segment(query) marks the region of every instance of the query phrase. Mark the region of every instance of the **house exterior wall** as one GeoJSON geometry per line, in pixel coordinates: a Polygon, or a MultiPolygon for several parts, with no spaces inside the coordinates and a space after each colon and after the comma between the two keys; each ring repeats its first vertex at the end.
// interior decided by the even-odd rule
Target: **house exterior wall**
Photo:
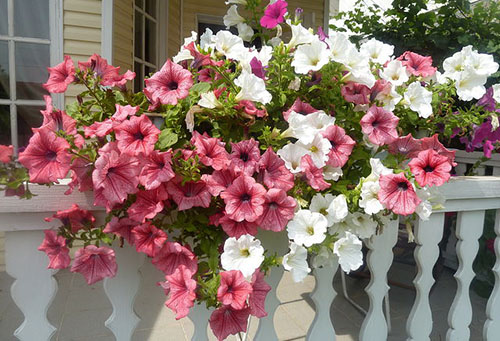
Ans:
{"type": "Polygon", "coordinates": [[[132,0],[113,1],[113,65],[121,67],[121,72],[125,72],[127,70],[133,70],[134,46],[134,1],[132,0]]]}

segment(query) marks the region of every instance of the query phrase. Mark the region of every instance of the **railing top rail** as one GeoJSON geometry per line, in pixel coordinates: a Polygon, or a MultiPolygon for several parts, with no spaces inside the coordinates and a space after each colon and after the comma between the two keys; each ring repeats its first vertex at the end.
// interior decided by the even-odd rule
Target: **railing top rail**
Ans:
{"type": "Polygon", "coordinates": [[[440,192],[443,194],[447,201],[449,200],[468,199],[487,199],[498,198],[500,201],[500,177],[494,176],[458,176],[450,179],[450,181],[439,188],[440,192]]]}

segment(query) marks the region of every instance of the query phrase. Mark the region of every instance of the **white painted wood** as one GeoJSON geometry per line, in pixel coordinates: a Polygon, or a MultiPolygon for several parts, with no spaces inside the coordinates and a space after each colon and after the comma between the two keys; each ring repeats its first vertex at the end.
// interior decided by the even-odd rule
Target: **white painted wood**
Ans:
{"type": "Polygon", "coordinates": [[[483,230],[485,211],[472,211],[470,212],[459,212],[457,222],[456,233],[458,240],[456,249],[459,262],[459,267],[454,276],[457,281],[457,291],[448,315],[448,320],[449,328],[445,339],[449,341],[462,340],[468,340],[470,336],[469,326],[472,318],[472,310],[469,292],[470,284],[475,274],[472,268],[473,261],[477,254],[479,246],[478,240],[482,234],[483,230]]]}
{"type": "Polygon", "coordinates": [[[496,237],[494,245],[496,257],[496,262],[493,268],[493,272],[495,277],[495,285],[487,304],[486,311],[487,319],[484,326],[483,333],[483,339],[489,341],[497,340],[500,335],[500,210],[497,209],[495,221],[495,228],[496,237]]]}
{"type": "Polygon", "coordinates": [[[387,282],[387,273],[392,263],[393,257],[393,253],[392,249],[396,243],[398,230],[399,220],[392,220],[384,228],[382,233],[374,236],[365,243],[369,250],[366,261],[371,274],[370,282],[365,290],[367,292],[370,302],[370,307],[361,327],[360,334],[360,340],[365,341],[379,341],[386,340],[388,335],[388,328],[383,309],[383,301],[385,296],[389,289],[387,282]]]}
{"type": "Polygon", "coordinates": [[[105,322],[106,327],[112,331],[115,336],[117,341],[126,341],[131,339],[132,335],[140,320],[134,311],[134,303],[141,281],[141,276],[138,270],[144,262],[145,257],[143,253],[138,253],[132,246],[126,245],[122,248],[118,247],[114,247],[118,269],[116,276],[113,278],[105,278],[103,286],[106,294],[110,300],[113,307],[113,311],[111,315],[105,322]]]}
{"type": "Polygon", "coordinates": [[[101,31],[101,57],[108,59],[109,64],[113,64],[113,0],[102,0],[101,7],[101,20],[102,24],[101,31]]]}
{"type": "MultiPolygon", "coordinates": [[[[274,326],[274,315],[278,307],[281,303],[276,295],[276,291],[283,275],[284,270],[282,266],[278,266],[271,269],[265,280],[271,287],[265,302],[265,308],[268,315],[260,319],[258,328],[254,340],[273,341],[278,340],[278,338],[274,326]]],[[[267,250],[274,250],[279,255],[284,255],[288,249],[288,239],[285,233],[277,233],[270,231],[260,230],[257,238],[261,240],[263,247],[267,250]]]]}
{"type": "Polygon", "coordinates": [[[195,304],[191,309],[188,318],[193,322],[194,326],[194,334],[190,341],[208,341],[207,330],[208,325],[210,316],[214,309],[207,309],[204,303],[200,304],[195,304]]]}
{"type": "Polygon", "coordinates": [[[316,281],[315,287],[313,291],[310,295],[315,305],[315,316],[307,334],[307,339],[312,341],[328,339],[329,340],[336,341],[336,336],[333,322],[330,317],[330,308],[337,294],[332,285],[334,276],[338,269],[338,259],[336,256],[333,266],[326,266],[322,268],[318,268],[313,271],[316,281]]]}
{"type": "Polygon", "coordinates": [[[23,341],[44,340],[50,340],[52,336],[55,332],[57,328],[50,324],[46,317],[48,309],[56,294],[58,286],[56,280],[52,277],[56,272],[55,270],[47,269],[48,261],[46,254],[37,250],[38,246],[42,243],[44,236],[43,231],[22,231],[20,232],[7,232],[5,237],[6,261],[6,267],[7,273],[15,279],[11,287],[11,295],[15,303],[24,315],[24,322],[14,331],[14,336],[23,341]]]}
{"type": "Polygon", "coordinates": [[[432,331],[432,314],[429,302],[429,296],[430,290],[435,281],[432,273],[434,265],[439,256],[439,249],[438,244],[442,238],[443,233],[445,213],[435,213],[430,216],[429,221],[418,221],[415,231],[415,241],[417,245],[414,254],[418,271],[417,275],[413,282],[416,289],[416,298],[408,319],[406,328],[408,336],[407,341],[420,341],[429,340],[429,336],[432,331]]]}

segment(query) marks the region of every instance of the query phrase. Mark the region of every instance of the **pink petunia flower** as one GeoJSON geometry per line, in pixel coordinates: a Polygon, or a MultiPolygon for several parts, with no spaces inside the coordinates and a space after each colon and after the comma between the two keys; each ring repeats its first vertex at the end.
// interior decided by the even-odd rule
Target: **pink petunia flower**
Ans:
{"type": "Polygon", "coordinates": [[[137,155],[141,153],[146,156],[150,154],[153,151],[155,143],[157,142],[160,131],[145,114],[140,116],[133,116],[116,127],[115,128],[116,139],[118,142],[118,148],[123,153],[127,153],[131,155],[137,155]]]}
{"type": "Polygon", "coordinates": [[[287,191],[294,187],[294,177],[292,173],[286,168],[285,163],[272,149],[273,148],[269,147],[260,158],[258,166],[259,172],[259,178],[262,178],[262,182],[269,188],[279,188],[285,191],[287,191]]]}
{"type": "Polygon", "coordinates": [[[416,76],[429,77],[435,74],[437,68],[432,66],[432,56],[422,56],[416,53],[410,51],[406,51],[399,57],[396,59],[401,61],[404,66],[406,67],[407,71],[416,76]]]}
{"type": "MultiPolygon", "coordinates": [[[[122,76],[119,73],[120,67],[116,67],[109,65],[106,59],[94,53],[87,62],[78,62],[79,69],[85,72],[84,73],[93,75],[94,77],[98,77],[99,81],[102,86],[122,86],[123,81],[124,77],[131,78],[133,79],[132,75],[129,73],[122,76]]],[[[133,76],[136,76],[133,72],[133,76]]]]}
{"type": "Polygon", "coordinates": [[[91,285],[107,277],[113,277],[116,275],[117,267],[114,250],[107,247],[97,247],[93,245],[88,246],[80,249],[76,252],[72,267],[69,271],[81,273],[85,278],[88,284],[91,285]]]}
{"type": "Polygon", "coordinates": [[[387,94],[391,92],[392,87],[391,83],[386,80],[382,79],[378,79],[375,83],[370,90],[370,102],[372,102],[376,100],[379,94],[387,94]]]}
{"type": "Polygon", "coordinates": [[[70,227],[73,233],[77,233],[81,229],[87,228],[91,228],[95,221],[95,217],[91,213],[90,211],[80,208],[77,204],[73,204],[69,209],[57,211],[53,216],[45,218],[44,221],[51,222],[54,218],[59,219],[64,226],[70,227]]]}
{"type": "Polygon", "coordinates": [[[83,126],[85,137],[90,138],[99,137],[103,137],[109,134],[113,131],[113,128],[117,125],[116,122],[111,119],[107,119],[103,121],[97,121],[93,123],[89,126],[83,126]]]}
{"type": "Polygon", "coordinates": [[[454,160],[455,160],[455,151],[451,151],[446,148],[439,140],[438,138],[438,134],[434,134],[432,137],[428,137],[420,139],[421,143],[421,146],[422,150],[431,149],[435,150],[440,155],[446,156],[451,164],[453,165],[451,166],[455,166],[457,165],[454,160]]]}
{"type": "Polygon", "coordinates": [[[293,112],[300,114],[305,115],[319,111],[313,107],[309,104],[300,100],[300,98],[297,98],[292,105],[287,111],[283,112],[283,117],[287,122],[292,111],[293,112]]]}
{"type": "Polygon", "coordinates": [[[12,161],[11,160],[13,153],[13,146],[11,145],[0,145],[0,162],[4,163],[8,163],[12,161]]]}
{"type": "Polygon", "coordinates": [[[34,133],[35,132],[42,128],[48,128],[56,133],[62,131],[69,135],[74,136],[74,142],[77,147],[82,147],[84,143],[83,137],[77,133],[76,126],[76,120],[72,118],[63,111],[59,110],[54,110],[52,104],[52,98],[49,96],[43,96],[46,104],[46,109],[40,111],[43,116],[43,120],[42,124],[40,128],[33,128],[34,133]]]}
{"type": "Polygon", "coordinates": [[[194,42],[192,42],[187,45],[184,46],[185,49],[188,50],[193,58],[193,60],[191,63],[190,67],[194,69],[198,69],[202,66],[211,65],[213,65],[214,62],[211,58],[210,54],[203,54],[198,51],[194,42]]]}
{"type": "Polygon", "coordinates": [[[197,272],[198,266],[198,262],[196,257],[191,250],[184,246],[176,242],[168,242],[167,240],[153,258],[152,263],[155,267],[167,275],[173,274],[177,268],[181,265],[183,265],[193,273],[193,274],[197,272]]]}
{"type": "Polygon", "coordinates": [[[149,221],[142,224],[134,227],[131,232],[132,242],[135,246],[137,252],[141,252],[145,253],[148,257],[154,257],[157,253],[162,247],[165,243],[167,239],[167,235],[163,230],[159,229],[150,222],[149,221]]]}
{"type": "Polygon", "coordinates": [[[178,206],[178,210],[180,211],[189,209],[193,207],[202,207],[206,208],[210,206],[211,199],[211,195],[206,184],[203,180],[196,182],[189,181],[182,185],[182,178],[179,175],[167,183],[167,188],[168,193],[178,206]]]}
{"type": "Polygon", "coordinates": [[[301,159],[300,166],[306,177],[308,184],[314,189],[318,191],[324,190],[330,187],[332,185],[325,181],[323,176],[323,172],[321,168],[317,168],[312,160],[311,155],[305,154],[301,159]]]}
{"type": "Polygon", "coordinates": [[[258,318],[266,317],[268,315],[265,309],[265,300],[268,293],[271,289],[271,286],[265,282],[264,278],[265,274],[259,269],[257,269],[252,276],[251,282],[252,286],[252,292],[249,296],[248,301],[251,315],[252,315],[258,318]]]}
{"type": "Polygon", "coordinates": [[[65,92],[69,84],[71,84],[75,79],[75,69],[74,64],[70,56],[66,55],[64,57],[64,61],[54,67],[48,67],[47,69],[49,73],[49,78],[46,83],[43,84],[43,86],[48,92],[53,93],[61,93],[65,92]]]}
{"type": "Polygon", "coordinates": [[[217,225],[221,225],[223,230],[229,237],[233,237],[238,238],[243,235],[248,234],[255,236],[257,233],[258,224],[254,222],[249,222],[245,220],[238,222],[231,218],[226,214],[218,219],[217,225]]]}
{"type": "Polygon", "coordinates": [[[92,174],[93,168],[93,163],[80,157],[76,157],[73,161],[70,167],[71,181],[68,185],[68,190],[64,193],[67,195],[71,194],[74,189],[78,186],[78,190],[81,192],[93,190],[92,174]]]}
{"type": "Polygon", "coordinates": [[[265,10],[264,15],[260,20],[261,26],[266,28],[271,29],[275,28],[276,26],[284,21],[284,16],[287,12],[287,7],[288,5],[286,1],[281,0],[277,0],[277,1],[273,3],[268,5],[265,10]]]}
{"type": "Polygon", "coordinates": [[[265,80],[266,71],[266,67],[264,67],[262,63],[257,57],[253,57],[249,64],[250,64],[251,69],[253,74],[258,77],[264,80],[265,80]]]}
{"type": "Polygon", "coordinates": [[[416,157],[421,150],[422,150],[421,145],[421,141],[417,139],[413,138],[411,134],[409,134],[403,137],[399,137],[391,143],[389,145],[389,152],[396,155],[397,154],[405,155],[406,157],[411,158],[416,157]]]}
{"type": "Polygon", "coordinates": [[[396,128],[399,121],[399,118],[392,113],[380,107],[373,105],[363,117],[360,122],[362,130],[362,132],[368,136],[370,142],[376,145],[380,145],[389,144],[395,140],[398,136],[396,128]]]}
{"type": "Polygon", "coordinates": [[[171,151],[161,152],[154,150],[144,159],[144,165],[139,176],[139,182],[148,190],[154,189],[158,187],[163,183],[165,183],[172,179],[175,175],[172,169],[171,164],[171,151]]]}
{"type": "Polygon", "coordinates": [[[19,162],[29,170],[30,181],[36,183],[45,183],[56,182],[66,176],[70,168],[71,155],[67,151],[70,147],[66,140],[58,136],[47,127],[45,128],[40,128],[30,139],[28,146],[23,152],[19,153],[19,162]]]}
{"type": "Polygon", "coordinates": [[[288,196],[284,190],[276,188],[272,188],[266,193],[265,197],[264,212],[257,221],[257,223],[262,229],[269,230],[276,232],[282,231],[290,220],[293,218],[296,205],[296,201],[292,197],[288,196]]]}
{"type": "Polygon", "coordinates": [[[145,80],[146,88],[144,89],[144,93],[152,103],[171,104],[176,105],[180,99],[186,98],[193,83],[192,75],[190,71],[185,69],[181,66],[172,62],[169,58],[159,71],[154,74],[151,78],[145,80]]]}
{"type": "Polygon", "coordinates": [[[185,265],[180,265],[173,274],[165,276],[168,285],[170,298],[165,303],[165,305],[176,313],[176,320],[186,317],[189,313],[190,308],[194,306],[194,300],[196,299],[196,295],[195,291],[197,286],[196,280],[192,279],[193,274],[185,265]]]}
{"type": "Polygon", "coordinates": [[[220,281],[220,285],[217,292],[217,298],[223,305],[227,305],[234,309],[239,310],[245,308],[248,296],[252,291],[252,287],[250,283],[246,281],[241,271],[237,270],[233,270],[229,271],[225,271],[220,273],[221,280],[220,281]]]}
{"type": "Polygon", "coordinates": [[[430,149],[419,152],[417,157],[412,159],[408,164],[417,182],[421,186],[440,186],[449,180],[452,167],[451,163],[446,156],[439,155],[437,151],[430,149]]]}
{"type": "Polygon", "coordinates": [[[230,165],[225,169],[215,171],[211,174],[202,174],[202,180],[206,182],[209,191],[212,196],[218,196],[221,192],[225,190],[233,183],[234,179],[240,175],[241,171],[235,169],[234,165],[230,165]]]}
{"type": "Polygon", "coordinates": [[[328,154],[328,159],[326,163],[331,166],[340,168],[344,166],[348,160],[354,146],[355,142],[350,136],[346,134],[344,129],[339,126],[335,125],[331,125],[322,133],[323,137],[327,138],[330,142],[332,146],[328,154]]]}
{"type": "Polygon", "coordinates": [[[237,110],[243,110],[246,114],[262,118],[267,116],[268,115],[267,111],[264,106],[262,109],[258,109],[252,101],[248,100],[241,100],[233,107],[237,110]]]}
{"type": "Polygon", "coordinates": [[[229,155],[224,147],[225,143],[218,138],[211,138],[206,132],[202,135],[196,131],[193,131],[192,135],[191,142],[196,148],[195,152],[199,157],[201,162],[206,166],[210,166],[216,170],[220,170],[227,167],[230,162],[229,159],[229,155]]]}
{"type": "Polygon", "coordinates": [[[248,318],[250,314],[250,308],[246,308],[239,310],[232,309],[230,306],[222,306],[212,312],[209,322],[212,331],[219,341],[225,340],[229,335],[233,335],[238,333],[247,331],[247,324],[248,318]]]}
{"type": "Polygon", "coordinates": [[[353,82],[349,82],[341,88],[341,93],[345,100],[352,103],[357,104],[368,104],[370,101],[370,89],[366,85],[353,82]]]}
{"type": "Polygon", "coordinates": [[[415,210],[421,201],[417,195],[412,184],[408,180],[402,172],[398,174],[381,175],[380,180],[379,178],[380,189],[378,193],[378,198],[383,205],[388,209],[392,210],[394,213],[402,215],[409,215],[415,212],[415,210]]]}
{"type": "Polygon", "coordinates": [[[125,120],[129,117],[135,116],[141,108],[139,106],[135,106],[133,107],[129,105],[124,106],[117,104],[115,104],[116,111],[115,112],[112,117],[115,121],[117,121],[121,122],[125,120]]]}
{"type": "Polygon", "coordinates": [[[164,200],[168,199],[168,194],[163,184],[158,187],[152,190],[148,190],[140,191],[137,194],[136,199],[127,210],[128,216],[132,219],[139,222],[144,223],[146,219],[154,219],[155,216],[163,210],[164,206],[164,200]]]}
{"type": "Polygon", "coordinates": [[[140,224],[139,223],[129,218],[120,218],[113,216],[110,222],[106,224],[105,228],[103,230],[104,233],[113,233],[119,237],[124,238],[129,244],[133,244],[132,237],[132,229],[140,224]]]}
{"type": "Polygon", "coordinates": [[[232,152],[229,157],[231,161],[235,166],[238,169],[246,173],[247,175],[252,176],[257,169],[258,163],[260,158],[259,143],[252,138],[250,139],[241,141],[237,143],[231,143],[232,152]]]}
{"type": "Polygon", "coordinates": [[[56,231],[52,230],[44,230],[45,237],[42,243],[37,249],[46,253],[49,258],[48,268],[53,269],[63,269],[68,267],[71,260],[69,254],[69,249],[66,245],[66,239],[62,236],[58,236],[56,231]]]}
{"type": "Polygon", "coordinates": [[[233,184],[228,187],[227,190],[220,194],[226,205],[225,210],[227,215],[234,220],[240,222],[244,220],[251,222],[256,221],[262,214],[264,209],[263,205],[265,201],[265,196],[266,190],[261,184],[256,183],[255,179],[249,176],[243,174],[234,180],[233,184]]]}
{"type": "Polygon", "coordinates": [[[96,203],[100,195],[104,201],[107,208],[111,208],[116,204],[122,203],[126,199],[128,194],[132,194],[138,191],[137,186],[139,182],[138,177],[140,170],[140,163],[138,159],[128,154],[120,154],[116,148],[114,143],[109,143],[106,145],[111,145],[109,152],[104,152],[102,147],[100,151],[101,155],[95,162],[95,168],[92,174],[93,183],[95,192],[96,203]]]}

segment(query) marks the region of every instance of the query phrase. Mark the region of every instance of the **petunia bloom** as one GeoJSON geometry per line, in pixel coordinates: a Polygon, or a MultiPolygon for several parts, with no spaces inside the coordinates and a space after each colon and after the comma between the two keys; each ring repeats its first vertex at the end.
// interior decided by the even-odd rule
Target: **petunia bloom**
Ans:
{"type": "Polygon", "coordinates": [[[217,292],[217,298],[223,305],[227,305],[234,309],[239,310],[245,308],[248,296],[252,291],[252,287],[250,283],[246,281],[241,271],[235,270],[231,270],[229,271],[225,271],[220,273],[221,280],[220,285],[217,292]]]}
{"type": "Polygon", "coordinates": [[[308,184],[314,189],[318,191],[324,190],[330,187],[332,185],[325,181],[323,175],[322,169],[317,167],[314,163],[310,155],[306,154],[301,159],[300,166],[306,177],[308,184]]]}
{"type": "Polygon", "coordinates": [[[116,275],[117,267],[114,250],[107,247],[97,247],[93,245],[90,245],[80,249],[76,252],[73,264],[70,270],[73,272],[79,272],[84,276],[88,284],[91,285],[107,277],[113,277],[116,275]]]}
{"type": "Polygon", "coordinates": [[[399,121],[399,118],[392,113],[380,107],[373,105],[363,117],[360,122],[362,130],[362,132],[368,136],[370,142],[376,145],[380,145],[389,144],[395,140],[398,136],[396,128],[399,121]]]}
{"type": "Polygon", "coordinates": [[[4,163],[8,163],[12,161],[11,160],[13,153],[13,146],[11,145],[0,145],[0,162],[4,163]]]}
{"type": "Polygon", "coordinates": [[[141,172],[139,176],[139,181],[147,190],[151,190],[159,187],[163,183],[165,183],[172,179],[175,175],[172,169],[171,164],[171,151],[161,152],[154,149],[144,160],[144,164],[142,168],[141,172]]]}
{"type": "Polygon", "coordinates": [[[189,309],[194,306],[194,301],[196,298],[196,291],[197,283],[192,277],[194,273],[184,265],[180,265],[171,275],[165,275],[168,284],[170,297],[165,303],[165,305],[176,313],[176,318],[177,320],[187,316],[189,313],[189,309]]]}
{"type": "Polygon", "coordinates": [[[398,174],[393,174],[381,175],[380,180],[379,178],[380,189],[378,193],[378,197],[381,203],[388,209],[392,210],[394,213],[402,215],[409,215],[415,212],[415,210],[421,201],[417,195],[412,184],[408,180],[402,172],[398,174]]]}
{"type": "Polygon", "coordinates": [[[412,159],[408,164],[418,184],[423,187],[426,186],[440,186],[449,180],[452,166],[448,158],[431,149],[420,151],[417,157],[412,159]]]}
{"type": "Polygon", "coordinates": [[[258,164],[259,174],[259,178],[262,178],[262,182],[269,188],[279,188],[285,191],[290,190],[294,185],[294,177],[292,173],[286,168],[285,163],[272,149],[270,146],[263,154],[260,159],[258,164]]]}
{"type": "Polygon", "coordinates": [[[185,69],[181,66],[173,62],[169,59],[162,67],[162,68],[151,77],[145,80],[146,87],[144,91],[149,100],[153,103],[169,104],[176,105],[180,99],[186,98],[193,83],[192,75],[190,71],[185,69]]]}
{"type": "Polygon", "coordinates": [[[134,73],[127,73],[121,76],[119,73],[120,68],[109,65],[106,59],[94,53],[87,62],[78,62],[79,68],[87,74],[91,74],[95,77],[99,77],[99,81],[102,86],[123,86],[124,77],[133,79],[134,73]]]}
{"type": "Polygon", "coordinates": [[[370,100],[370,95],[371,91],[366,85],[353,82],[349,82],[341,88],[341,93],[345,100],[352,103],[357,104],[369,104],[370,100]]]}
{"type": "Polygon", "coordinates": [[[431,149],[435,150],[439,154],[447,157],[450,163],[454,166],[456,166],[456,163],[454,162],[455,156],[455,151],[451,151],[446,148],[439,140],[437,134],[435,134],[431,137],[427,137],[420,139],[421,143],[421,146],[422,150],[431,149]]]}
{"type": "Polygon", "coordinates": [[[36,183],[47,183],[54,182],[65,177],[70,169],[71,156],[67,151],[70,147],[66,140],[58,136],[51,130],[48,128],[41,128],[30,138],[30,142],[25,150],[19,154],[19,162],[29,170],[30,181],[36,183]]]}
{"type": "Polygon", "coordinates": [[[48,268],[53,269],[63,269],[69,266],[71,260],[69,254],[69,249],[66,245],[66,239],[62,236],[58,236],[56,231],[52,230],[44,230],[45,237],[42,243],[37,249],[46,253],[49,258],[48,268]]]}
{"type": "Polygon", "coordinates": [[[225,169],[215,171],[211,174],[202,174],[202,180],[207,184],[208,190],[212,196],[218,196],[222,191],[226,190],[241,173],[241,171],[235,170],[234,165],[230,165],[225,169]]]}
{"type": "Polygon", "coordinates": [[[298,114],[305,115],[319,111],[313,107],[308,103],[301,101],[300,98],[296,98],[296,99],[292,105],[287,111],[283,112],[283,117],[287,122],[292,112],[294,112],[298,114]]]}
{"type": "Polygon", "coordinates": [[[225,149],[225,144],[218,138],[213,138],[209,136],[205,133],[202,135],[196,131],[193,131],[191,142],[196,148],[195,150],[196,154],[200,157],[200,162],[206,166],[210,166],[216,170],[220,170],[227,167],[229,163],[229,155],[225,149]]]}
{"type": "Polygon", "coordinates": [[[170,242],[166,241],[153,258],[152,262],[154,266],[167,275],[172,275],[180,265],[184,265],[188,269],[194,274],[198,268],[198,262],[196,257],[191,250],[184,246],[176,242],[170,242]]]}
{"type": "Polygon", "coordinates": [[[239,222],[231,218],[226,214],[220,218],[218,222],[221,226],[223,230],[229,237],[233,237],[238,238],[241,236],[246,234],[255,236],[257,233],[258,224],[255,222],[249,222],[245,220],[239,222]]]}
{"type": "Polygon", "coordinates": [[[104,233],[113,233],[119,237],[124,238],[129,244],[133,244],[132,237],[132,229],[138,225],[139,223],[129,218],[120,218],[113,216],[110,222],[106,224],[105,228],[103,230],[104,233]]]}
{"type": "Polygon", "coordinates": [[[268,315],[265,309],[265,300],[268,293],[271,290],[271,286],[265,282],[264,278],[265,274],[259,269],[257,269],[252,276],[251,282],[252,286],[252,292],[249,296],[248,302],[250,309],[250,314],[259,318],[265,317],[268,315]]]}
{"type": "Polygon", "coordinates": [[[346,134],[344,129],[339,126],[335,125],[330,125],[326,130],[322,132],[323,137],[329,140],[331,145],[331,148],[328,154],[328,159],[326,163],[333,167],[340,168],[344,166],[348,160],[349,157],[355,144],[355,142],[350,136],[346,134]]]}
{"type": "Polygon", "coordinates": [[[247,175],[252,176],[257,169],[257,166],[260,158],[259,143],[252,138],[248,140],[244,140],[237,143],[231,143],[231,148],[232,152],[229,157],[231,161],[235,166],[238,169],[246,173],[247,175]]]}
{"type": "Polygon", "coordinates": [[[53,93],[61,93],[65,92],[69,84],[71,84],[75,79],[75,69],[74,64],[70,56],[66,55],[64,57],[64,61],[54,67],[48,67],[49,77],[46,83],[43,84],[43,86],[48,92],[53,93]]]}
{"type": "Polygon", "coordinates": [[[93,223],[95,222],[95,218],[88,210],[82,209],[76,204],[73,204],[69,209],[57,211],[52,217],[45,218],[45,221],[50,222],[55,218],[60,220],[63,225],[70,227],[73,233],[77,233],[81,229],[86,228],[90,228],[93,223]]]}
{"type": "Polygon", "coordinates": [[[282,231],[290,220],[293,218],[295,208],[297,204],[294,198],[290,196],[288,196],[284,190],[276,188],[272,188],[265,194],[264,212],[257,221],[257,223],[262,229],[269,230],[276,232],[282,231]]]}
{"type": "Polygon", "coordinates": [[[226,205],[225,210],[229,217],[239,222],[239,221],[246,220],[250,222],[256,221],[262,214],[264,209],[263,205],[265,201],[265,196],[266,190],[261,184],[257,183],[254,178],[243,174],[234,180],[233,184],[228,187],[227,190],[220,194],[226,205]]]}
{"type": "Polygon", "coordinates": [[[416,53],[410,51],[406,51],[399,57],[396,59],[401,61],[406,68],[409,73],[416,76],[429,77],[435,74],[438,68],[432,66],[432,57],[428,56],[422,56],[416,53]]]}
{"type": "Polygon", "coordinates": [[[265,10],[264,15],[260,20],[261,26],[266,28],[271,29],[275,28],[280,23],[284,22],[284,16],[287,12],[287,6],[288,6],[287,2],[282,0],[277,1],[268,5],[265,10]]]}
{"type": "Polygon", "coordinates": [[[162,230],[151,224],[151,222],[147,222],[133,228],[131,232],[132,241],[136,248],[136,252],[142,252],[150,257],[154,257],[159,249],[163,246],[167,239],[166,233],[162,230]]]}
{"type": "Polygon", "coordinates": [[[146,156],[150,154],[153,151],[155,143],[157,142],[160,131],[145,114],[140,116],[133,116],[119,125],[114,129],[115,131],[118,149],[123,153],[127,153],[134,156],[140,153],[146,156]]]}
{"type": "Polygon", "coordinates": [[[195,182],[191,181],[182,184],[182,177],[177,177],[168,182],[167,187],[167,191],[168,193],[178,206],[178,210],[180,211],[189,209],[193,207],[204,207],[206,208],[210,206],[211,196],[207,185],[203,180],[195,182]]]}
{"type": "Polygon", "coordinates": [[[392,154],[400,154],[404,155],[409,158],[416,157],[421,150],[421,141],[417,139],[413,138],[411,134],[409,134],[403,137],[399,137],[389,144],[389,152],[392,154]]]}
{"type": "Polygon", "coordinates": [[[134,220],[143,223],[147,219],[152,219],[159,213],[163,210],[164,206],[164,200],[168,199],[168,194],[164,186],[165,185],[161,185],[153,190],[149,190],[139,191],[137,194],[136,199],[127,210],[129,217],[134,220]]]}
{"type": "Polygon", "coordinates": [[[220,257],[223,270],[239,270],[245,278],[249,278],[262,263],[264,260],[264,249],[261,244],[260,240],[256,239],[250,235],[243,235],[238,238],[233,237],[227,238],[224,244],[224,251],[220,257]]]}
{"type": "Polygon", "coordinates": [[[250,308],[246,308],[239,310],[232,309],[230,306],[222,306],[212,312],[209,322],[212,330],[214,334],[219,341],[225,340],[229,335],[233,335],[238,333],[247,331],[247,324],[248,318],[250,314],[250,308]]]}

